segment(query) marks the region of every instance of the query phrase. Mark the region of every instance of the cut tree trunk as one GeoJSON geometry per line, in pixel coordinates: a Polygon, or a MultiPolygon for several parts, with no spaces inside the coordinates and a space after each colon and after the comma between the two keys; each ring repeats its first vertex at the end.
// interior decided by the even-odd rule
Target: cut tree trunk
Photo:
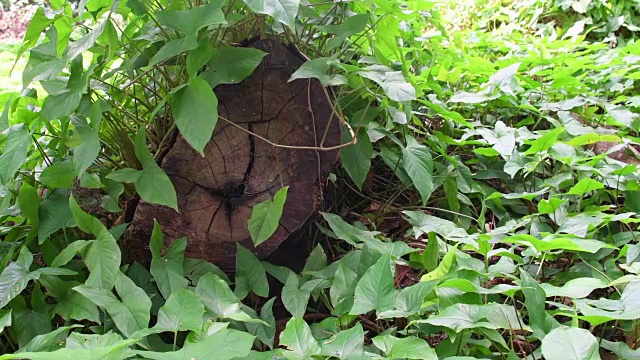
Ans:
{"type": "Polygon", "coordinates": [[[321,198],[321,189],[330,168],[337,160],[338,151],[299,150],[273,146],[249,133],[254,133],[276,144],[311,147],[340,145],[341,137],[341,124],[333,113],[328,94],[318,81],[303,79],[287,82],[291,75],[304,61],[299,55],[274,40],[260,40],[250,45],[268,53],[253,74],[240,84],[217,86],[214,90],[219,100],[218,112],[220,117],[211,140],[205,148],[205,157],[200,156],[180,135],[160,164],[173,182],[178,198],[179,213],[169,208],[140,201],[123,241],[130,259],[148,263],[150,259],[149,242],[154,218],[160,223],[167,244],[180,237],[188,236],[187,257],[206,259],[228,271],[235,267],[236,242],[250,249],[260,258],[265,258],[295,230],[301,227],[317,209],[321,198]],[[248,222],[253,206],[271,198],[283,186],[290,186],[279,227],[269,240],[254,249],[248,230],[248,222]]]}

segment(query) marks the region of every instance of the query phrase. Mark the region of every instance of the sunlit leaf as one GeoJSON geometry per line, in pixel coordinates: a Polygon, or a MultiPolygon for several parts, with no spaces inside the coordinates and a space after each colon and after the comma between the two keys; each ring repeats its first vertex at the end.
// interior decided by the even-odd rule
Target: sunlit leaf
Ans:
{"type": "Polygon", "coordinates": [[[321,349],[317,342],[313,337],[310,328],[302,318],[293,317],[288,321],[284,330],[280,335],[280,343],[291,351],[284,355],[290,360],[304,360],[320,353],[321,349]]]}
{"type": "Polygon", "coordinates": [[[25,161],[28,155],[28,150],[31,144],[31,134],[28,129],[28,127],[23,124],[18,124],[9,128],[0,159],[0,185],[5,185],[12,180],[16,172],[18,171],[25,161]]]}
{"type": "Polygon", "coordinates": [[[256,13],[269,15],[279,22],[286,25],[291,29],[295,29],[294,22],[298,12],[299,0],[243,0],[250,10],[256,13]]]}
{"type": "Polygon", "coordinates": [[[167,300],[164,306],[160,308],[157,322],[155,326],[161,329],[169,329],[172,331],[182,331],[187,330],[198,331],[202,328],[203,320],[203,316],[205,311],[203,303],[199,299],[193,292],[187,289],[182,289],[172,293],[167,300]]]}
{"type": "Polygon", "coordinates": [[[541,348],[545,359],[552,360],[600,360],[598,340],[588,330],[584,329],[569,327],[559,327],[550,332],[542,341],[541,348]]]}

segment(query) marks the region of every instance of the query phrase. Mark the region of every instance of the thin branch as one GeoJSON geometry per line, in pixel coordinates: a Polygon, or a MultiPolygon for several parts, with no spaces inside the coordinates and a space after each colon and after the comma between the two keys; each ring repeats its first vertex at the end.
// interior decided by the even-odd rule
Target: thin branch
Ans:
{"type": "Polygon", "coordinates": [[[346,125],[353,139],[350,142],[335,146],[330,147],[316,146],[299,146],[279,144],[273,142],[255,133],[248,130],[241,126],[236,124],[223,116],[219,116],[219,118],[233,126],[245,132],[246,133],[259,139],[274,147],[290,149],[299,150],[307,150],[328,151],[332,151],[340,149],[349,146],[353,145],[358,141],[354,133],[352,128],[345,122],[345,126],[346,125]]]}

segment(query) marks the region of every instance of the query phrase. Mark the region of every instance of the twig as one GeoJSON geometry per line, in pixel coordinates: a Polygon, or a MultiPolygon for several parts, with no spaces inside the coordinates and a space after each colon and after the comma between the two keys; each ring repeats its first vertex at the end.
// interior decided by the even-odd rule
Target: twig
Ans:
{"type": "Polygon", "coordinates": [[[261,140],[274,147],[290,149],[299,150],[307,150],[328,151],[332,151],[340,149],[349,146],[354,145],[357,141],[352,128],[345,122],[345,124],[349,131],[352,136],[352,140],[350,142],[335,146],[330,147],[316,146],[299,146],[279,144],[273,142],[253,132],[248,130],[226,118],[220,115],[219,118],[226,122],[250,135],[255,137],[261,140]]]}
{"type": "Polygon", "coordinates": [[[137,83],[138,80],[150,72],[158,68],[170,59],[165,59],[167,60],[162,61],[159,63],[154,65],[150,68],[144,71],[135,77],[130,81],[126,84],[125,84],[121,90],[125,90],[125,91],[131,86],[137,83]]]}

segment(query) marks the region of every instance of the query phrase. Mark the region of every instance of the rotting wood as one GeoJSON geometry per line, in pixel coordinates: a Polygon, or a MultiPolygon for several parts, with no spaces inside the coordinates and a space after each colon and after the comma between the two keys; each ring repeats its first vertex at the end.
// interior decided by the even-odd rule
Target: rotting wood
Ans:
{"type": "Polygon", "coordinates": [[[180,237],[187,236],[189,240],[186,252],[187,257],[207,259],[226,270],[234,269],[236,242],[250,249],[261,258],[265,258],[295,230],[301,227],[317,209],[323,184],[330,168],[336,162],[341,139],[341,123],[334,113],[325,89],[315,80],[301,79],[287,82],[292,73],[305,61],[286,47],[274,40],[260,40],[250,45],[268,53],[253,74],[240,84],[219,86],[214,89],[219,101],[218,111],[220,118],[228,121],[219,121],[203,158],[179,136],[160,164],[172,180],[178,196],[179,213],[168,208],[140,201],[123,240],[130,259],[146,263],[151,259],[148,246],[154,218],[160,223],[167,244],[180,237]],[[286,185],[290,186],[279,228],[267,242],[253,248],[247,225],[253,206],[272,197],[277,190],[286,185]],[[275,146],[259,139],[256,135],[276,144],[284,146],[275,146]],[[294,149],[286,147],[304,147],[307,149],[294,149]],[[326,147],[330,151],[317,151],[326,147]]]}

